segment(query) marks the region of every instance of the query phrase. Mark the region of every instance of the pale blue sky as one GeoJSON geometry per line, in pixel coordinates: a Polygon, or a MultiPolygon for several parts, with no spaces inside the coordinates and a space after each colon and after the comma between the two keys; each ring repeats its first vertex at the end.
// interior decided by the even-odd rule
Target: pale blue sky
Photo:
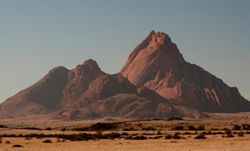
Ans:
{"type": "Polygon", "coordinates": [[[250,0],[0,0],[0,67],[1,71],[0,78],[0,101],[2,101],[34,83],[45,75],[49,69],[59,65],[62,65],[70,69],[81,63],[86,59],[91,58],[95,59],[103,70],[108,73],[114,73],[118,72],[134,48],[151,30],[167,32],[177,45],[187,61],[197,64],[222,79],[231,86],[237,86],[243,96],[250,100],[250,58],[250,0]]]}

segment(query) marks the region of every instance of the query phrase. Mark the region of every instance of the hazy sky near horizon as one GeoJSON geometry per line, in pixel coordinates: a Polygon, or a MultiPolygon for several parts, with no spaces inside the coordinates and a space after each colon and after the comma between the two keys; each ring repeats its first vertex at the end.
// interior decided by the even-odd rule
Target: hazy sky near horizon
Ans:
{"type": "Polygon", "coordinates": [[[85,60],[91,58],[95,59],[103,70],[108,73],[115,73],[119,71],[129,55],[139,42],[143,40],[151,30],[166,32],[177,45],[186,60],[199,65],[211,73],[222,79],[230,86],[237,86],[244,97],[250,99],[250,0],[132,0],[0,0],[0,7],[0,102],[33,84],[44,76],[51,68],[61,65],[70,69],[81,63],[85,60]]]}

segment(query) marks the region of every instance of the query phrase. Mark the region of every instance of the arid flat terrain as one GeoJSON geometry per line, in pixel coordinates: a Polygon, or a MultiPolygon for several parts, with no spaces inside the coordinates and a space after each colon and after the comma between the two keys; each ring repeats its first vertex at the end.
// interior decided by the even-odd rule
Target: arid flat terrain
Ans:
{"type": "Polygon", "coordinates": [[[145,150],[152,151],[249,151],[250,147],[250,136],[247,137],[239,138],[239,137],[227,139],[223,138],[217,138],[202,140],[186,139],[188,140],[163,140],[165,139],[157,140],[120,140],[122,139],[111,140],[84,141],[70,142],[72,141],[62,142],[58,142],[54,139],[50,139],[54,142],[47,144],[42,142],[43,140],[34,139],[30,140],[20,139],[21,138],[15,139],[7,139],[14,143],[8,144],[1,144],[1,151],[9,151],[13,150],[28,151],[101,151],[99,150],[106,151],[147,151],[145,150]],[[23,146],[23,147],[14,148],[13,145],[15,144],[19,144],[23,146]]]}
{"type": "Polygon", "coordinates": [[[166,150],[177,151],[250,151],[250,126],[249,113],[241,113],[239,114],[212,114],[213,118],[198,120],[183,119],[179,118],[161,119],[135,120],[113,119],[88,120],[84,121],[49,121],[45,122],[45,119],[38,121],[35,123],[28,120],[14,123],[15,120],[0,120],[0,151],[10,151],[14,150],[27,151],[97,151],[101,150],[104,151],[162,151],[166,150]]]}

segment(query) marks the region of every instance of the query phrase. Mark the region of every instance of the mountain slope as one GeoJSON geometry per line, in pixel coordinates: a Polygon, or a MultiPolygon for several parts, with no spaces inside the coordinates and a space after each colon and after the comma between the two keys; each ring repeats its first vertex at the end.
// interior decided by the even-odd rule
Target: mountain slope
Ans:
{"type": "Polygon", "coordinates": [[[0,113],[3,114],[9,114],[13,116],[19,115],[20,116],[32,114],[38,114],[47,113],[53,111],[56,107],[58,102],[59,102],[62,95],[62,91],[67,83],[67,79],[68,69],[67,69],[63,67],[58,67],[49,71],[49,73],[42,78],[42,79],[32,86],[24,90],[23,90],[17,94],[3,102],[0,106],[0,113]]]}

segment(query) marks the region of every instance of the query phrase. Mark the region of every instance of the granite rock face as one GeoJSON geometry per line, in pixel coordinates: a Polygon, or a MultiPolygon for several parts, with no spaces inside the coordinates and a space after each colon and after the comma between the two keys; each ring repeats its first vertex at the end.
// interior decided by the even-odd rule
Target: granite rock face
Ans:
{"type": "Polygon", "coordinates": [[[159,94],[161,96],[169,100],[174,104],[186,105],[207,112],[229,112],[250,111],[250,102],[243,98],[240,94],[237,88],[233,88],[226,85],[223,81],[196,65],[186,62],[175,44],[171,40],[167,34],[161,32],[157,32],[152,31],[142,43],[138,45],[129,57],[127,62],[121,70],[121,74],[138,88],[144,86],[159,94]]]}

